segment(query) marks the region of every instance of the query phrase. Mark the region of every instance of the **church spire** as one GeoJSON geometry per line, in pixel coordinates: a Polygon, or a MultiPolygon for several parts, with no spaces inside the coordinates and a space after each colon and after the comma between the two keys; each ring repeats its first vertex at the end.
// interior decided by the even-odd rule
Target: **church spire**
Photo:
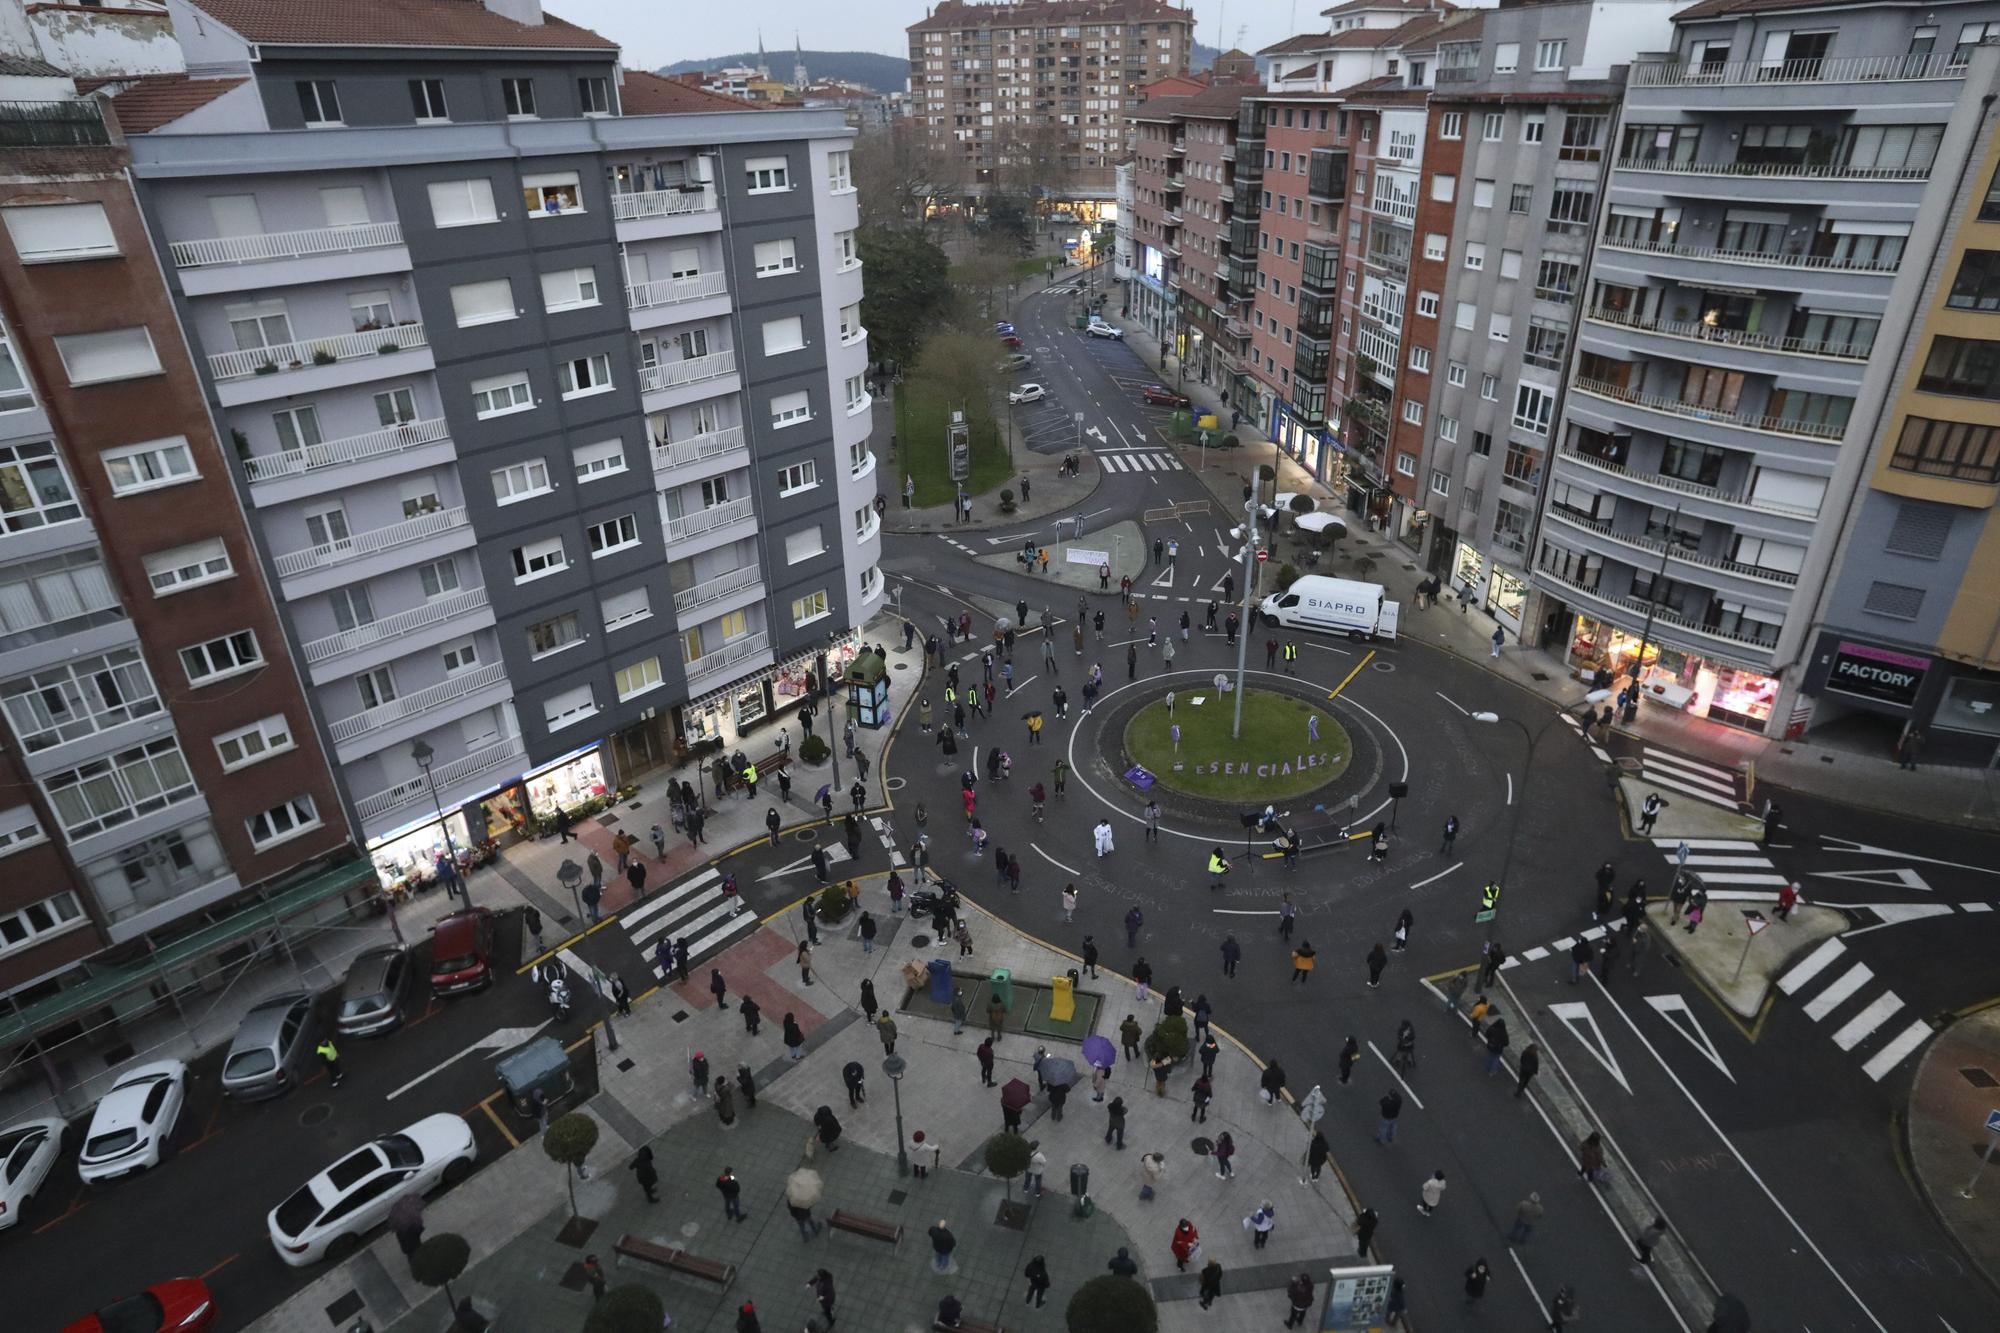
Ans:
{"type": "Polygon", "coordinates": [[[761,79],[768,80],[770,76],[764,41],[760,27],[758,33],[758,47],[757,72],[761,79]]]}
{"type": "Polygon", "coordinates": [[[809,84],[809,78],[802,51],[802,47],[798,33],[795,28],[795,57],[792,75],[793,87],[803,88],[809,84]]]}

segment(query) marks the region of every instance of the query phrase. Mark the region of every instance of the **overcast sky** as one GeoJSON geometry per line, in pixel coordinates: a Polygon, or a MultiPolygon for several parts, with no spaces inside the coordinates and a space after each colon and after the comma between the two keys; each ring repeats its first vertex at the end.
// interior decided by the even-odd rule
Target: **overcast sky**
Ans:
{"type": "MultiPolygon", "coordinates": [[[[546,0],[549,10],[621,42],[628,65],[650,69],[677,61],[754,49],[761,28],[768,51],[790,50],[795,28],[806,49],[872,51],[890,54],[907,53],[906,27],[926,15],[926,0],[737,0],[731,4],[702,0],[546,0]]],[[[1204,0],[1194,6],[1199,41],[1254,50],[1296,32],[1325,30],[1319,12],[1334,0],[1204,0]]],[[[790,70],[774,60],[774,73],[783,78],[790,70]]]]}

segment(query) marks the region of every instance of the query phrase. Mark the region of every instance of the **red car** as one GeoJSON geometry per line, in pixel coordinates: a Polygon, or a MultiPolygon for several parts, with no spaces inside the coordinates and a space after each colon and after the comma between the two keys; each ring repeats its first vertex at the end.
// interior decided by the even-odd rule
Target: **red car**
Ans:
{"type": "Polygon", "coordinates": [[[492,960],[495,930],[495,914],[488,908],[469,908],[444,916],[433,928],[433,955],[431,981],[434,994],[442,996],[483,988],[490,985],[494,978],[492,960]]]}
{"type": "Polygon", "coordinates": [[[208,1288],[199,1279],[179,1278],[156,1284],[140,1294],[113,1303],[67,1326],[62,1333],[200,1333],[215,1325],[215,1308],[208,1288]]]}
{"type": "Polygon", "coordinates": [[[1010,333],[1011,334],[1002,335],[1000,339],[1003,345],[1010,349],[1017,349],[1022,345],[1019,337],[1010,333]]]}
{"type": "Polygon", "coordinates": [[[1149,405],[1162,405],[1177,409],[1185,409],[1191,407],[1191,400],[1186,396],[1176,393],[1158,385],[1152,385],[1142,389],[1142,401],[1149,405]]]}

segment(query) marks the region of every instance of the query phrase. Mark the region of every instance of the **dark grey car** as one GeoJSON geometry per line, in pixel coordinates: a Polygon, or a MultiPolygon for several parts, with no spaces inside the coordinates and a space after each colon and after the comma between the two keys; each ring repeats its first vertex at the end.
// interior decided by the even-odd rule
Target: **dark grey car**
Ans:
{"type": "Polygon", "coordinates": [[[301,1081],[313,1053],[312,1022],[313,997],[305,991],[274,996],[251,1010],[243,1020],[225,1058],[220,1078],[224,1094],[241,1101],[277,1096],[301,1081]]]}
{"type": "Polygon", "coordinates": [[[381,1034],[401,1026],[412,974],[407,951],[391,945],[367,949],[353,959],[338,994],[337,1029],[343,1035],[361,1036],[381,1034]]]}

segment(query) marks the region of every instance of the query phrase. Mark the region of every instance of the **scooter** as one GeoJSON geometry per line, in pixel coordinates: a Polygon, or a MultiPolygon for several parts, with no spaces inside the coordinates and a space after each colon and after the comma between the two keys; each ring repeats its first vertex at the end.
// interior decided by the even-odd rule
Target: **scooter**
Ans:
{"type": "Polygon", "coordinates": [[[939,887],[934,890],[930,888],[919,889],[909,895],[907,902],[908,909],[914,918],[934,916],[941,902],[950,908],[953,916],[957,915],[959,904],[959,895],[956,888],[938,879],[939,887]]]}
{"type": "Polygon", "coordinates": [[[571,1004],[571,993],[567,982],[562,973],[558,972],[549,979],[547,994],[557,1022],[566,1022],[570,1016],[571,1004]]]}

